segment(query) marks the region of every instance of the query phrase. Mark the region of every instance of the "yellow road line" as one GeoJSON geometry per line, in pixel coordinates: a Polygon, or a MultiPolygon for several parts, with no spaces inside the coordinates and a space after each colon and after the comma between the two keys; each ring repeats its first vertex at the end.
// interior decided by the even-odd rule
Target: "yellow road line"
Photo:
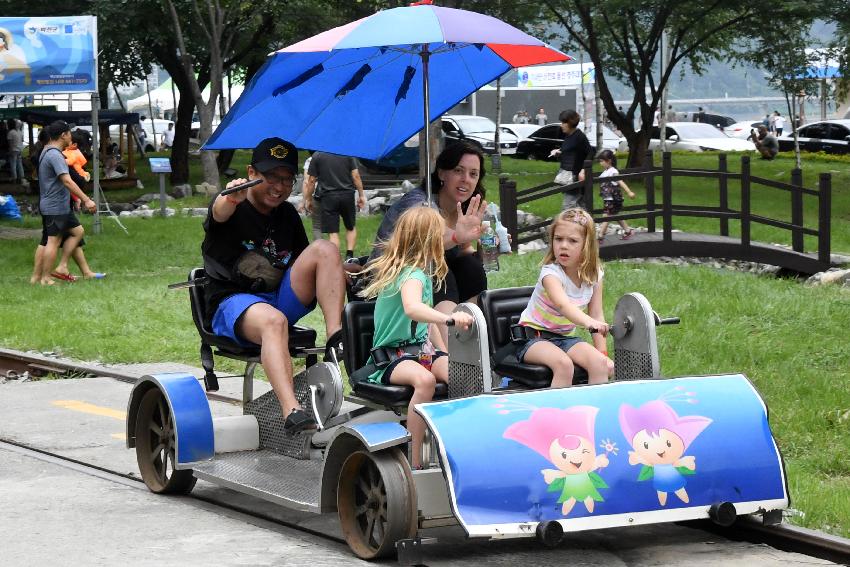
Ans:
{"type": "Polygon", "coordinates": [[[81,401],[75,400],[57,400],[52,402],[52,405],[75,411],[108,417],[124,421],[126,418],[126,412],[104,407],[98,406],[81,401]]]}

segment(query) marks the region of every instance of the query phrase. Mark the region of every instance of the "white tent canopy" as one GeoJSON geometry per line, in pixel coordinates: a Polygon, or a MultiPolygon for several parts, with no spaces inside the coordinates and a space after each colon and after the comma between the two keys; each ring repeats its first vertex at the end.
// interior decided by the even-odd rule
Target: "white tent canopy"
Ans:
{"type": "MultiPolygon", "coordinates": [[[[160,111],[172,111],[175,107],[175,100],[179,105],[180,97],[180,92],[175,87],[172,94],[172,79],[169,78],[155,89],[150,91],[150,100],[147,93],[125,102],[128,112],[138,112],[145,115],[149,114],[149,104],[160,111]]],[[[233,83],[229,90],[226,78],[223,81],[223,95],[225,98],[225,108],[230,108],[244,91],[244,85],[233,83]],[[232,97],[227,101],[228,94],[232,97]]],[[[210,88],[208,85],[202,93],[204,100],[209,100],[210,88]]]]}

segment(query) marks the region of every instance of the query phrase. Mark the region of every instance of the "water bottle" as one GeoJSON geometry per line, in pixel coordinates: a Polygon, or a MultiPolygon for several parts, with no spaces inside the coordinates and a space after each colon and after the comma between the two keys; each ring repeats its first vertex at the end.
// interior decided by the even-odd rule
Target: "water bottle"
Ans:
{"type": "Polygon", "coordinates": [[[496,233],[493,227],[493,221],[484,219],[483,223],[484,227],[484,231],[479,239],[482,260],[485,272],[499,271],[498,249],[496,233]]]}
{"type": "Polygon", "coordinates": [[[498,209],[494,203],[491,203],[488,207],[488,212],[489,216],[492,216],[495,221],[495,231],[498,238],[498,249],[500,254],[509,254],[512,252],[507,229],[500,221],[498,209]]]}

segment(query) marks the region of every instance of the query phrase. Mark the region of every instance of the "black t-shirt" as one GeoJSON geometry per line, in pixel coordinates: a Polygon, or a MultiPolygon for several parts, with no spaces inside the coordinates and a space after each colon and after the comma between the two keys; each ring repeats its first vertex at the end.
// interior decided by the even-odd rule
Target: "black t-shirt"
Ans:
{"type": "Polygon", "coordinates": [[[576,176],[582,170],[584,162],[590,153],[591,149],[589,142],[585,134],[577,128],[573,133],[565,137],[561,145],[560,168],[564,170],[570,171],[576,176]]]}
{"type": "Polygon", "coordinates": [[[337,191],[349,191],[354,192],[356,189],[351,172],[358,169],[357,160],[352,157],[343,156],[321,152],[313,153],[308,169],[308,174],[317,178],[319,187],[322,193],[337,191]]]}
{"type": "Polygon", "coordinates": [[[207,320],[211,320],[220,302],[230,295],[248,290],[232,280],[231,276],[235,262],[246,250],[253,249],[260,251],[288,270],[309,243],[300,217],[291,203],[284,202],[268,215],[263,214],[256,210],[249,201],[245,200],[236,206],[234,213],[225,223],[219,223],[213,218],[211,204],[204,224],[205,236],[202,246],[205,268],[210,281],[205,292],[207,303],[207,320]]]}

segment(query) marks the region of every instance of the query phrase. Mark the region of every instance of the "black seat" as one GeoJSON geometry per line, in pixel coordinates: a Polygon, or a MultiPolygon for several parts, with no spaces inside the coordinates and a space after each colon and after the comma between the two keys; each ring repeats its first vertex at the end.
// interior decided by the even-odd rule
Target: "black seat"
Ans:
{"type": "MultiPolygon", "coordinates": [[[[249,364],[259,362],[260,347],[256,345],[242,346],[229,338],[214,334],[206,324],[206,310],[205,285],[194,285],[189,288],[190,292],[190,302],[193,319],[201,339],[200,353],[202,365],[205,371],[206,390],[215,392],[218,388],[217,378],[214,373],[214,363],[212,347],[217,347],[215,354],[229,358],[243,361],[249,364]]],[[[316,335],[315,330],[297,326],[292,326],[289,330],[289,348],[292,355],[298,355],[300,349],[315,347],[316,335]]],[[[189,282],[197,281],[207,276],[203,268],[193,268],[189,274],[189,282]]]]}
{"type": "MultiPolygon", "coordinates": [[[[552,372],[547,366],[520,363],[516,356],[516,348],[512,342],[510,328],[519,321],[522,312],[527,306],[535,287],[519,287],[483,291],[479,299],[488,331],[490,353],[494,363],[492,368],[497,374],[506,376],[525,387],[534,389],[545,388],[551,386],[552,372]]],[[[584,368],[576,365],[572,384],[587,383],[587,374],[584,368]]]]}
{"type": "MultiPolygon", "coordinates": [[[[355,372],[366,365],[373,345],[375,302],[355,301],[346,304],[343,314],[343,361],[349,376],[352,389],[358,396],[384,406],[394,408],[407,406],[413,393],[413,388],[409,386],[378,384],[352,378],[355,372]]],[[[446,398],[449,392],[446,383],[437,382],[434,399],[446,398]]]]}

